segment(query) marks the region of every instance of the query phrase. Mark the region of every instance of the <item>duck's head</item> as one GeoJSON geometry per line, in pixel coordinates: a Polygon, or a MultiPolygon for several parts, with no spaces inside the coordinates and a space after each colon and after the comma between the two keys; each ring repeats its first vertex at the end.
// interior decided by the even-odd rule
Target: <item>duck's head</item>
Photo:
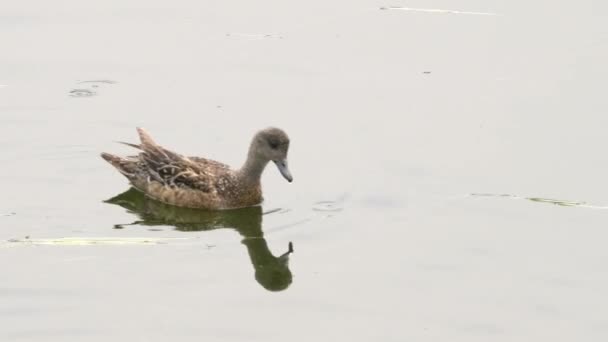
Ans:
{"type": "Polygon", "coordinates": [[[253,139],[252,148],[258,158],[262,158],[266,161],[273,161],[285,179],[292,183],[293,178],[288,167],[287,156],[290,142],[289,138],[285,132],[278,128],[271,127],[258,132],[253,139]]]}

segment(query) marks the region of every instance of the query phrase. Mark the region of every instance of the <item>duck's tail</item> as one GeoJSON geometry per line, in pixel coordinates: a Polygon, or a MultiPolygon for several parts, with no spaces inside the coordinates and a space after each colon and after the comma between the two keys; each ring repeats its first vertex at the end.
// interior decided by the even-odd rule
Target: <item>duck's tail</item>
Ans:
{"type": "Polygon", "coordinates": [[[136,163],[134,161],[116,156],[108,153],[102,152],[101,157],[117,169],[121,173],[128,178],[131,179],[135,176],[135,174],[137,167],[136,163]]]}
{"type": "Polygon", "coordinates": [[[162,182],[161,178],[158,174],[158,168],[176,163],[187,165],[193,164],[188,158],[166,149],[157,144],[144,129],[138,127],[137,130],[140,140],[140,144],[136,144],[121,142],[123,144],[140,150],[139,156],[125,157],[125,158],[107,153],[101,153],[101,157],[113,166],[133,183],[142,178],[146,179],[149,176],[162,182]]]}
{"type": "Polygon", "coordinates": [[[156,164],[161,163],[165,163],[169,164],[176,161],[187,161],[187,158],[185,158],[179,154],[166,149],[157,144],[146,130],[140,127],[137,127],[137,130],[141,143],[140,145],[130,144],[126,144],[139,149],[144,152],[144,158],[149,162],[156,164]]]}

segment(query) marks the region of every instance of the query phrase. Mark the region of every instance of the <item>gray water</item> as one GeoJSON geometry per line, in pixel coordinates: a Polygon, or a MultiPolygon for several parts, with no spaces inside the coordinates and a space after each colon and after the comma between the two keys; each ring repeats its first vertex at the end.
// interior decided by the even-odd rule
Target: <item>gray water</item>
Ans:
{"type": "Polygon", "coordinates": [[[603,186],[608,163],[605,155],[608,99],[606,95],[608,27],[604,16],[608,6],[599,2],[397,1],[310,1],[302,3],[279,1],[33,1],[6,3],[0,14],[0,159],[2,163],[0,209],[0,341],[22,341],[604,341],[608,338],[607,197],[603,186]],[[274,124],[291,136],[290,163],[295,182],[288,184],[272,166],[264,174],[264,206],[233,213],[201,213],[159,205],[129,191],[127,181],[98,156],[103,151],[124,155],[133,152],[113,141],[136,141],[135,126],[143,126],[163,145],[182,154],[205,156],[239,167],[254,131],[274,124]],[[387,6],[459,11],[414,11],[387,6]],[[102,238],[111,243],[84,244],[102,238]],[[78,243],[57,243],[67,237],[78,243]]]}

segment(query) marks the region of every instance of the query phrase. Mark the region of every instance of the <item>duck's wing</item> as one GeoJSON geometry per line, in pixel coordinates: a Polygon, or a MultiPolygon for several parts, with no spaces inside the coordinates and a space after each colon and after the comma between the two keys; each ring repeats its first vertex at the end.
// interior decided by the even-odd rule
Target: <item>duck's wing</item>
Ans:
{"type": "Polygon", "coordinates": [[[141,144],[122,143],[142,151],[136,156],[122,158],[105,153],[101,156],[112,164],[136,186],[142,190],[147,189],[150,182],[156,182],[163,186],[174,188],[183,188],[208,192],[212,192],[219,180],[230,175],[230,168],[223,163],[199,157],[187,157],[169,150],[157,144],[143,128],[137,128],[141,144]]]}
{"type": "Polygon", "coordinates": [[[142,152],[139,155],[139,159],[142,166],[144,166],[151,179],[159,182],[166,186],[175,187],[182,187],[200,190],[208,193],[214,186],[220,178],[224,177],[228,174],[230,169],[228,165],[212,160],[199,157],[187,157],[164,148],[156,143],[146,131],[141,128],[137,128],[141,143],[138,147],[142,152]]]}

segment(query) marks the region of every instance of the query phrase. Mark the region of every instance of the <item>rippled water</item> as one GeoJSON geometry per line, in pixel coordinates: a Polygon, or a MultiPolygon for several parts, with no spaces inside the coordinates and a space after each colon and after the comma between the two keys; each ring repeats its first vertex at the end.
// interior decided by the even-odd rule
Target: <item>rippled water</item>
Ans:
{"type": "Polygon", "coordinates": [[[492,1],[376,3],[366,1],[293,3],[108,1],[97,3],[67,0],[56,2],[32,1],[9,3],[0,16],[0,156],[3,194],[0,198],[0,327],[0,341],[168,341],[329,341],[491,341],[603,341],[608,337],[605,289],[608,283],[605,221],[608,214],[603,182],[608,166],[602,148],[608,142],[605,89],[608,27],[599,3],[548,4],[544,2],[502,3],[492,1]],[[273,167],[263,177],[265,201],[261,207],[219,212],[174,208],[146,198],[129,187],[124,178],[98,156],[103,150],[123,155],[133,152],[114,141],[136,141],[135,126],[144,126],[161,145],[184,154],[205,156],[238,167],[244,160],[251,137],[258,129],[274,124],[291,135],[290,166],[295,182],[287,183],[273,167]]]}

